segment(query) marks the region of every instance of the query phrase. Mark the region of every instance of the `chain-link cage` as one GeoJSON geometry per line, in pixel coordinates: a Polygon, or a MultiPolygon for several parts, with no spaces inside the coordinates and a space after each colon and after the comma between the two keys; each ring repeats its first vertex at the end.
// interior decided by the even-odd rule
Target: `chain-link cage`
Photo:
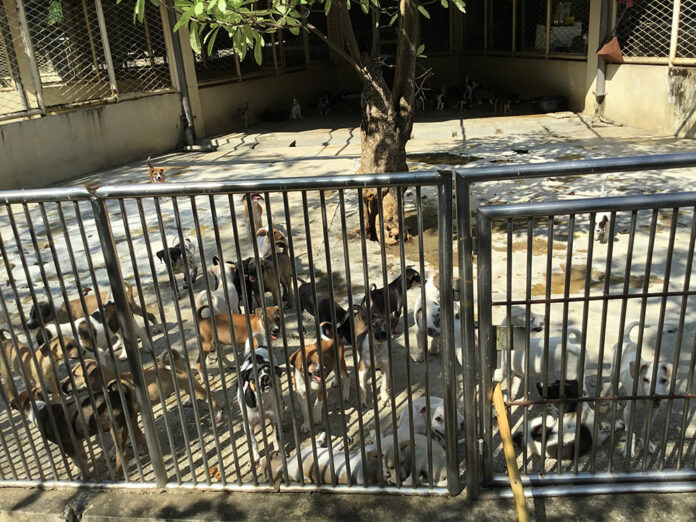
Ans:
{"type": "Polygon", "coordinates": [[[43,2],[25,2],[25,11],[41,82],[46,106],[54,106],[103,98],[113,95],[109,80],[95,4],[87,1],[81,2],[61,0],[52,0],[43,2]]]}
{"type": "MultiPolygon", "coordinates": [[[[625,57],[660,57],[665,58],[669,56],[673,11],[673,0],[634,0],[633,7],[626,7],[625,14],[620,10],[617,16],[621,18],[616,30],[622,52],[625,57]]],[[[683,5],[688,3],[683,1],[683,5]]]]}
{"type": "Polygon", "coordinates": [[[232,39],[226,31],[222,30],[217,33],[209,54],[207,45],[203,46],[200,53],[194,53],[194,62],[198,81],[201,82],[237,77],[237,67],[234,49],[232,39]]]}
{"type": "Polygon", "coordinates": [[[27,96],[22,83],[16,53],[13,45],[9,22],[4,8],[2,3],[0,3],[0,116],[19,112],[27,109],[27,96]]]}
{"type": "Polygon", "coordinates": [[[513,0],[490,0],[487,32],[488,43],[487,47],[489,51],[504,52],[512,52],[513,18],[513,0]]]}
{"type": "Polygon", "coordinates": [[[696,1],[682,2],[679,19],[678,36],[676,53],[676,57],[681,58],[696,58],[696,1]]]}
{"type": "Polygon", "coordinates": [[[464,43],[466,51],[482,51],[484,47],[484,36],[485,4],[484,0],[472,0],[466,3],[466,12],[463,17],[464,25],[464,43]]]}
{"type": "Polygon", "coordinates": [[[546,46],[547,4],[546,0],[519,0],[517,4],[517,17],[516,26],[517,44],[516,46],[518,51],[527,52],[545,52],[546,46]]]}
{"type": "Polygon", "coordinates": [[[549,53],[556,53],[587,54],[587,37],[589,25],[589,18],[590,4],[589,0],[551,0],[551,22],[549,46],[549,53]]]}
{"type": "Polygon", "coordinates": [[[171,81],[163,30],[159,7],[148,1],[145,4],[145,14],[142,24],[133,18],[133,5],[127,2],[116,3],[112,1],[104,0],[103,5],[104,17],[118,91],[121,94],[165,89],[171,87],[171,81]]]}

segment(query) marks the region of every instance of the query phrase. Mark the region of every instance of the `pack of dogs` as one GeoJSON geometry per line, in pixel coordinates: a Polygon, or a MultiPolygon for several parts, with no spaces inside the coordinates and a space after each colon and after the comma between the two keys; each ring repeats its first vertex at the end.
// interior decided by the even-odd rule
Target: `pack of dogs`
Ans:
{"type": "MultiPolygon", "coordinates": [[[[417,362],[439,353],[441,336],[440,277],[436,271],[424,277],[411,266],[381,288],[372,283],[363,299],[346,308],[317,288],[317,281],[308,282],[298,277],[297,314],[309,313],[318,327],[317,339],[290,353],[286,366],[273,357],[272,345],[284,333],[283,312],[293,306],[293,269],[288,239],[280,228],[264,226],[264,197],[258,192],[242,196],[246,227],[255,254],[240,264],[214,255],[205,275],[206,289],[193,294],[199,350],[194,372],[186,355],[168,347],[155,357],[149,327],[157,334],[161,328],[154,314],[138,305],[130,283],[123,283],[128,306],[119,312],[109,292],[93,293],[86,288],[82,295],[58,307],[51,302],[38,302],[31,310],[26,326],[37,330],[32,339],[38,350],[22,342],[8,329],[0,329],[0,345],[8,364],[0,364],[1,375],[7,387],[17,375],[24,379],[27,389],[13,395],[10,406],[40,428],[47,440],[61,445],[85,478],[90,474],[81,442],[101,431],[112,435],[117,470],[124,467],[129,424],[132,429],[134,454],[145,445],[138,424],[139,405],[135,399],[134,377],[130,372],[119,372],[113,353],[121,349],[119,360],[127,359],[120,323],[124,317],[131,319],[144,350],[152,354],[152,361],[141,367],[147,398],[154,406],[179,393],[187,397],[184,406],[195,400],[208,403],[215,423],[223,421],[223,410],[217,397],[201,383],[212,354],[217,355],[220,372],[226,367],[238,370],[236,397],[251,443],[250,462],[263,466],[277,484],[287,470],[292,479],[331,481],[330,468],[335,468],[339,483],[373,484],[381,481],[417,485],[429,481],[442,486],[446,479],[446,439],[444,401],[436,396],[415,398],[402,412],[396,431],[399,442],[396,448],[390,435],[372,433],[364,463],[360,451],[349,451],[327,434],[321,436],[316,454],[311,446],[298,449],[299,459],[289,457],[285,468],[279,460],[280,434],[288,425],[280,377],[286,369],[301,411],[300,431],[305,434],[323,421],[329,389],[339,386],[342,404],[351,400],[351,382],[345,351],[352,349],[357,362],[357,398],[362,408],[369,408],[369,391],[374,388],[373,407],[384,411],[393,399],[390,339],[402,333],[407,292],[419,286],[412,313],[419,340],[408,355],[417,362]],[[262,460],[255,432],[267,420],[273,425],[266,454],[262,460]],[[66,362],[69,376],[58,381],[55,368],[66,362]],[[236,360],[228,360],[221,348],[233,346],[236,360]],[[432,477],[427,459],[432,454],[432,477]],[[269,293],[273,304],[265,303],[269,293]]],[[[613,430],[628,428],[631,408],[624,408],[623,419],[610,426],[600,423],[595,436],[595,415],[580,376],[585,376],[584,333],[569,327],[565,336],[534,336],[547,328],[543,317],[521,307],[512,307],[498,332],[496,343],[503,356],[492,378],[506,387],[509,398],[525,379],[537,381],[538,393],[545,399],[568,401],[561,412],[531,419],[513,438],[533,455],[565,459],[582,456],[606,441],[613,430]],[[540,382],[547,371],[549,381],[557,379],[544,388],[540,382]]],[[[623,341],[614,347],[613,369],[626,395],[638,395],[632,441],[625,452],[654,451],[654,445],[643,437],[661,401],[647,397],[668,395],[673,372],[672,363],[638,359],[638,346],[632,335],[639,323],[628,325],[623,341]]],[[[183,275],[186,287],[192,289],[199,271],[195,243],[186,238],[155,254],[165,264],[178,300],[177,275],[183,275]]],[[[462,364],[462,342],[459,304],[454,303],[455,355],[462,364]]],[[[464,416],[457,412],[457,430],[464,428],[464,416]]]]}
{"type": "Polygon", "coordinates": [[[494,113],[501,113],[506,116],[511,113],[513,104],[521,103],[520,94],[510,92],[498,87],[486,87],[467,75],[463,85],[448,86],[444,84],[430,93],[431,89],[423,87],[418,87],[415,92],[414,101],[416,110],[433,109],[437,111],[442,111],[455,108],[459,111],[470,110],[478,106],[490,106],[494,113]]]}

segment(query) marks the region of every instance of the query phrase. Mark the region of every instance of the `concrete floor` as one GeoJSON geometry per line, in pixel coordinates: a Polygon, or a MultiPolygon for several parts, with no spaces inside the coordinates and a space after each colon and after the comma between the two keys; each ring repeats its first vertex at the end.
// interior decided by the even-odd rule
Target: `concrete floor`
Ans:
{"type": "MultiPolygon", "coordinates": [[[[595,122],[583,115],[565,114],[461,119],[455,114],[438,115],[416,124],[408,148],[410,170],[439,166],[451,168],[685,151],[693,150],[693,141],[651,135],[644,131],[595,122]]],[[[327,120],[315,119],[283,123],[274,128],[252,127],[247,134],[236,133],[213,140],[219,149],[210,153],[173,153],[152,160],[155,165],[166,166],[169,181],[233,180],[260,177],[277,178],[354,173],[359,157],[359,130],[350,125],[350,117],[327,120]]],[[[106,274],[88,207],[77,205],[84,212],[86,245],[81,239],[75,207],[62,205],[76,260],[73,267],[56,208],[47,205],[47,224],[34,204],[28,210],[38,237],[39,256],[31,245],[21,208],[14,207],[22,246],[29,267],[26,276],[7,216],[0,216],[0,230],[10,262],[9,268],[19,287],[15,297],[7,285],[1,290],[11,309],[18,298],[27,312],[31,304],[27,281],[32,281],[42,295],[42,267],[54,298],[59,297],[61,280],[71,295],[75,289],[74,276],[59,277],[58,268],[67,273],[74,272],[91,286],[107,283],[106,274]],[[47,239],[49,230],[55,236],[57,259],[52,260],[47,239]],[[87,252],[91,255],[98,281],[90,280],[87,252]]],[[[211,388],[221,402],[227,397],[231,406],[215,438],[207,405],[199,403],[196,410],[178,407],[174,398],[167,405],[167,420],[173,433],[170,439],[161,407],[154,408],[169,476],[185,481],[206,479],[211,466],[229,468],[228,481],[238,478],[230,465],[233,447],[239,451],[241,479],[247,482],[250,478],[240,414],[232,393],[222,394],[222,378],[227,389],[234,389],[235,377],[210,364],[211,388]],[[195,454],[191,463],[181,445],[188,439],[195,454]]],[[[132,199],[121,207],[115,200],[108,205],[125,279],[132,280],[137,267],[142,293],[156,312],[155,281],[159,284],[170,343],[181,351],[184,340],[190,357],[194,360],[198,352],[189,296],[181,299],[182,324],[176,324],[173,293],[163,264],[150,265],[147,246],[154,252],[163,246],[152,201],[144,200],[144,219],[141,223],[137,205],[132,199]],[[133,238],[135,260],[128,251],[124,224],[126,220],[133,238]]],[[[286,227],[291,219],[299,275],[306,278],[309,270],[305,225],[312,240],[313,267],[324,282],[329,257],[338,301],[346,303],[345,264],[338,193],[326,193],[326,225],[322,222],[318,193],[309,193],[310,221],[304,224],[301,194],[292,192],[288,198],[289,213],[285,215],[281,195],[272,195],[270,200],[275,224],[286,227]],[[324,227],[330,241],[324,242],[324,227]]],[[[475,204],[536,201],[597,196],[604,177],[579,178],[547,178],[522,183],[514,181],[477,185],[472,193],[475,204]]],[[[398,272],[401,258],[397,247],[388,249],[383,267],[378,245],[368,242],[365,254],[360,250],[356,193],[345,193],[352,293],[359,300],[364,293],[363,259],[367,265],[370,280],[381,286],[383,268],[390,281],[398,272]]],[[[611,176],[605,181],[608,195],[692,190],[695,171],[684,169],[665,173],[649,172],[611,176]]],[[[200,235],[208,264],[217,250],[208,198],[197,198],[199,226],[194,222],[190,201],[179,201],[182,234],[195,240],[200,235]]],[[[431,187],[422,189],[424,257],[426,272],[435,267],[438,259],[435,191],[431,187]]],[[[73,183],[148,183],[145,164],[138,162],[77,179],[73,183]]],[[[413,327],[395,340],[395,349],[404,354],[396,364],[397,418],[407,397],[405,339],[412,346],[417,342],[413,327]]],[[[229,206],[226,197],[215,197],[225,258],[236,258],[229,206]]],[[[496,297],[504,297],[506,236],[499,232],[493,237],[496,297]]],[[[535,232],[532,296],[540,295],[535,285],[545,285],[545,243],[542,229],[535,232]],[[544,243],[537,248],[537,235],[544,243]]],[[[38,436],[35,431],[14,440],[8,435],[10,421],[4,408],[0,420],[11,450],[0,458],[3,467],[27,450],[28,438],[38,436]]],[[[563,240],[553,250],[552,287],[561,294],[566,252],[563,240]]],[[[175,235],[177,218],[171,201],[162,201],[161,223],[170,244],[175,235]]],[[[604,364],[608,364],[611,347],[618,334],[617,309],[610,308],[604,364]]],[[[292,310],[286,320],[287,346],[289,353],[299,345],[297,316],[292,310]]],[[[413,396],[424,393],[425,365],[410,363],[413,396]]],[[[342,424],[337,397],[329,397],[329,429],[335,437],[342,424]]],[[[357,440],[356,388],[353,380],[347,420],[351,434],[357,440]]],[[[408,190],[405,207],[407,221],[413,233],[417,200],[414,190],[408,190]]],[[[438,355],[429,359],[428,377],[435,387],[441,382],[441,361],[438,355]]],[[[598,327],[588,331],[588,353],[597,367],[598,327]]],[[[417,266],[420,254],[416,240],[405,246],[405,263],[417,266]]],[[[660,290],[665,266],[657,260],[649,291],[660,290]]],[[[689,323],[680,369],[687,371],[693,332],[689,323]]],[[[688,241],[690,214],[679,217],[678,242],[688,241]]],[[[636,249],[644,261],[646,237],[642,215],[636,249]]],[[[625,252],[626,236],[620,236],[615,246],[616,269],[621,270],[621,251],[625,252]]],[[[389,433],[392,416],[389,409],[379,413],[382,429],[389,433]]],[[[573,266],[586,260],[586,245],[574,249],[573,266]]],[[[551,331],[560,331],[561,315],[554,306],[550,323],[551,331]]],[[[514,281],[525,281],[524,261],[515,263],[514,281]]],[[[683,414],[678,405],[668,423],[678,429],[683,414]]],[[[693,437],[693,411],[686,411],[688,443],[693,437]]],[[[160,334],[153,338],[156,354],[165,348],[167,340],[160,334]]],[[[496,448],[495,471],[505,472],[501,452],[496,448]]],[[[98,445],[94,445],[99,471],[107,473],[98,445]]],[[[678,286],[685,274],[676,267],[670,280],[678,286]]],[[[129,475],[137,481],[140,477],[137,464],[131,459],[129,475]]],[[[592,268],[602,267],[603,255],[597,247],[592,268]]],[[[580,308],[571,307],[569,322],[577,325],[580,308]]],[[[579,246],[588,232],[579,226],[574,237],[579,246]]],[[[151,468],[143,461],[143,480],[152,480],[151,468]]],[[[240,224],[244,214],[239,203],[232,210],[240,224]]],[[[409,291],[408,305],[411,309],[420,290],[409,291]]],[[[243,257],[249,255],[249,246],[242,234],[241,247],[243,257]]],[[[515,233],[514,243],[526,244],[526,234],[515,233]]],[[[590,308],[591,324],[596,324],[599,308],[590,308]]],[[[372,411],[362,418],[368,426],[374,422],[372,411]]],[[[513,423],[519,427],[521,411],[513,412],[513,423]]],[[[682,373],[678,382],[681,390],[688,385],[682,373]]],[[[529,471],[539,470],[539,462],[529,462],[529,471]]],[[[493,322],[501,320],[503,311],[496,309],[493,322]]],[[[653,317],[656,304],[651,302],[647,317],[653,317]]],[[[683,250],[673,265],[683,266],[683,250]]],[[[17,314],[11,316],[14,327],[21,326],[17,314]]],[[[638,276],[643,266],[639,260],[633,267],[638,276]]],[[[514,249],[514,256],[524,256],[524,249],[514,249]]],[[[635,315],[638,309],[630,305],[627,313],[635,315]]],[[[288,440],[289,448],[304,441],[288,440]]],[[[200,279],[194,290],[206,288],[200,279]]],[[[303,320],[311,336],[311,321],[303,320]]],[[[677,304],[669,303],[668,309],[672,314],[677,304]]],[[[603,453],[599,460],[601,470],[606,457],[603,453]]],[[[430,394],[443,395],[436,387],[430,394]]]]}

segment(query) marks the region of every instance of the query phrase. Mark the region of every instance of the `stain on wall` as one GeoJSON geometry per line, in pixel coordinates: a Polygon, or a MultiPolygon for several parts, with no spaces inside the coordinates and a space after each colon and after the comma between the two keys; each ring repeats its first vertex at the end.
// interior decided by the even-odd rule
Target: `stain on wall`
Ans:
{"type": "Polygon", "coordinates": [[[675,116],[675,135],[682,137],[696,138],[696,69],[692,68],[676,67],[671,67],[668,72],[669,101],[673,104],[675,116]]]}

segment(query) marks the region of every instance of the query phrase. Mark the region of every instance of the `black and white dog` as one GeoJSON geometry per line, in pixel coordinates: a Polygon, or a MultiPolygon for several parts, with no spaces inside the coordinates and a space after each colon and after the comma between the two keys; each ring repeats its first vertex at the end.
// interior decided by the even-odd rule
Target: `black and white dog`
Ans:
{"type": "MultiPolygon", "coordinates": [[[[173,275],[182,274],[186,279],[186,272],[185,268],[188,264],[188,267],[191,279],[190,283],[187,281],[185,282],[184,289],[188,288],[188,284],[193,285],[197,277],[198,271],[198,267],[196,260],[194,244],[187,237],[184,242],[183,246],[179,243],[172,247],[168,247],[168,255],[171,265],[173,275]]],[[[161,262],[166,264],[167,256],[164,249],[155,253],[161,262]]],[[[178,297],[180,297],[175,279],[175,285],[178,297]]]]}
{"type": "Polygon", "coordinates": [[[278,432],[282,429],[285,422],[284,413],[284,404],[282,400],[280,382],[278,378],[282,371],[280,366],[271,367],[267,347],[260,347],[247,356],[240,370],[240,382],[237,395],[240,409],[243,408],[242,403],[246,404],[247,417],[252,443],[252,453],[251,460],[253,465],[259,461],[258,447],[254,433],[254,427],[267,419],[271,421],[274,427],[273,436],[269,443],[273,448],[273,452],[278,452],[280,448],[278,438],[278,432]],[[255,357],[257,374],[254,371],[254,363],[252,357],[255,357]]]}
{"type": "MultiPolygon", "coordinates": [[[[401,315],[406,297],[403,293],[402,282],[402,275],[405,275],[406,281],[406,290],[408,290],[421,281],[420,274],[411,267],[407,267],[405,274],[401,274],[388,284],[387,288],[381,288],[379,290],[373,282],[369,293],[371,310],[372,314],[381,317],[389,317],[393,329],[393,333],[400,333],[398,322],[401,315]],[[386,295],[388,291],[389,309],[387,312],[387,300],[386,295]]],[[[367,295],[362,300],[362,306],[366,306],[367,295]]]]}

